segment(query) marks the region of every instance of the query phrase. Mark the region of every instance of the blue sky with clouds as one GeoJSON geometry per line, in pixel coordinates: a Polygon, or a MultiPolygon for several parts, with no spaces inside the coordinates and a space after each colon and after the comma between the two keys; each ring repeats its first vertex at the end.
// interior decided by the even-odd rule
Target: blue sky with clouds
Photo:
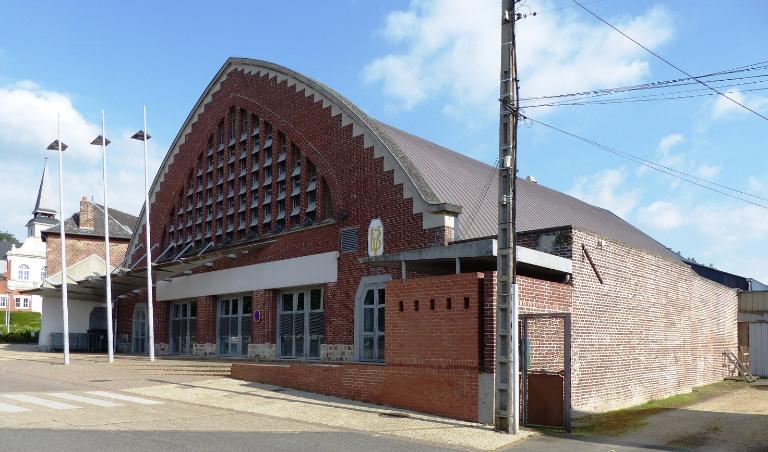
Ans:
{"type": "MultiPolygon", "coordinates": [[[[143,179],[141,145],[126,138],[140,127],[142,105],[147,103],[152,136],[152,165],[156,167],[200,93],[229,55],[269,60],[307,74],[337,89],[374,117],[491,164],[496,156],[499,40],[497,0],[398,0],[377,2],[360,0],[257,2],[140,2],[26,2],[11,0],[3,4],[4,27],[0,28],[0,159],[9,189],[5,191],[0,228],[23,236],[42,166],[44,148],[56,135],[56,112],[62,113],[63,140],[72,147],[65,157],[67,212],[72,213],[83,194],[101,200],[100,153],[88,144],[99,131],[101,109],[106,110],[110,152],[110,198],[114,206],[133,213],[141,207],[143,179]]],[[[614,211],[673,249],[719,268],[768,281],[768,210],[690,185],[537,125],[525,124],[520,131],[520,176],[533,175],[542,183],[614,211]]],[[[666,101],[527,109],[526,114],[596,141],[714,182],[768,198],[768,122],[714,95],[666,101]]],[[[527,1],[527,9],[539,13],[518,23],[522,97],[546,95],[680,78],[678,73],[565,0],[527,1]]],[[[698,75],[766,60],[768,3],[757,1],[716,2],[587,0],[585,5],[692,74],[698,75]]],[[[768,116],[768,91],[741,91],[728,94],[768,116]]],[[[51,171],[56,176],[57,160],[50,159],[51,171]]],[[[741,89],[764,88],[758,83],[741,89]]]]}

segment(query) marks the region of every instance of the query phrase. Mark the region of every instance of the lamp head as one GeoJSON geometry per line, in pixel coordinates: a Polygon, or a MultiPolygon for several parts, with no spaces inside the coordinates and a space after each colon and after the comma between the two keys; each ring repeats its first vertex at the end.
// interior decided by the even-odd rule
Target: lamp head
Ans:
{"type": "Polygon", "coordinates": [[[144,130],[140,130],[134,134],[131,138],[137,140],[143,141],[144,139],[149,140],[152,136],[147,133],[145,134],[144,130]],[[146,139],[145,136],[145,135],[146,135],[146,139]]]}
{"type": "Polygon", "coordinates": [[[65,151],[68,147],[67,145],[62,142],[60,143],[58,139],[52,142],[46,149],[49,150],[53,150],[57,151],[59,150],[59,146],[61,146],[61,151],[65,151]]]}

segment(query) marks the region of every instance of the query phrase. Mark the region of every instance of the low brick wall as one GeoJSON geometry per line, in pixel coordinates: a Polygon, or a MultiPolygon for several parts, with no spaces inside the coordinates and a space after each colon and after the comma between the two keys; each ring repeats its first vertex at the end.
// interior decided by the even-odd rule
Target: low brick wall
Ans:
{"type": "Polygon", "coordinates": [[[241,379],[396,407],[471,421],[478,421],[478,382],[480,370],[481,342],[482,335],[481,310],[484,298],[484,274],[469,273],[455,275],[390,281],[386,288],[386,321],[385,364],[279,362],[250,364],[233,364],[232,377],[241,379]]]}
{"type": "Polygon", "coordinates": [[[459,369],[441,369],[425,367],[350,363],[336,364],[308,363],[233,363],[232,368],[232,378],[292,388],[311,392],[406,409],[470,421],[477,421],[478,374],[477,370],[459,369]]]}

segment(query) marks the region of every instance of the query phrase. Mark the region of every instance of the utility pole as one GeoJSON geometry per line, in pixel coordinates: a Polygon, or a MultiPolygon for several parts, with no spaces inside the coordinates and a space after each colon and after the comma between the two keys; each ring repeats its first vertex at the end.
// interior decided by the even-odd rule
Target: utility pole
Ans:
{"type": "Polygon", "coordinates": [[[518,101],[518,90],[516,60],[515,27],[516,16],[515,3],[519,0],[502,0],[501,33],[500,111],[499,134],[499,165],[497,265],[496,345],[494,427],[498,431],[517,434],[519,426],[518,302],[516,279],[516,231],[515,227],[516,207],[516,188],[518,101]]]}

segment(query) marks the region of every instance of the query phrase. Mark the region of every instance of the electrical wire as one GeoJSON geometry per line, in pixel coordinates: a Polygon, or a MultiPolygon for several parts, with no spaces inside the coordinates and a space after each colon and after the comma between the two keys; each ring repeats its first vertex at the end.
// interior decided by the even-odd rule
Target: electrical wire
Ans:
{"type": "MultiPolygon", "coordinates": [[[[651,89],[661,89],[673,86],[679,86],[694,85],[698,83],[691,78],[681,78],[679,79],[674,79],[627,86],[601,89],[579,92],[521,98],[520,101],[551,99],[567,97],[585,96],[611,94],[632,91],[651,89]]],[[[701,79],[719,76],[764,69],[768,68],[768,60],[750,65],[698,76],[697,78],[701,79]]],[[[708,80],[712,82],[733,81],[754,78],[765,77],[766,74],[708,80]]]]}
{"type": "Polygon", "coordinates": [[[496,174],[498,167],[499,163],[497,158],[496,164],[491,168],[488,176],[485,181],[483,191],[479,198],[479,202],[475,204],[475,209],[470,218],[468,223],[465,227],[460,222],[460,236],[463,237],[465,233],[469,231],[474,222],[477,215],[489,191],[494,179],[494,175],[496,174]]]}
{"type": "MultiPolygon", "coordinates": [[[[543,14],[558,11],[573,8],[577,6],[575,5],[565,5],[567,6],[563,6],[554,8],[547,10],[542,11],[538,12],[537,10],[537,14],[543,14]]],[[[584,2],[584,4],[592,4],[600,2],[606,0],[593,0],[588,2],[584,2]]]]}
{"type": "Polygon", "coordinates": [[[689,77],[735,104],[763,119],[768,121],[768,117],[760,113],[738,101],[732,98],[712,87],[705,82],[693,76],[686,71],[676,65],[653,51],[645,46],[599,16],[584,6],[576,0],[571,0],[577,5],[588,13],[613,29],[617,32],[654,56],[685,75],[689,77]]]}
{"type": "MultiPolygon", "coordinates": [[[[578,101],[564,101],[552,103],[536,104],[523,106],[520,108],[534,108],[543,107],[566,106],[601,105],[658,101],[684,99],[718,95],[715,93],[699,93],[701,94],[674,96],[669,95],[666,97],[657,97],[658,95],[638,96],[625,98],[601,100],[580,102],[578,101]]],[[[745,90],[729,91],[724,91],[729,94],[762,91],[768,90],[768,87],[762,87],[745,90]]]]}
{"type": "Polygon", "coordinates": [[[521,118],[571,137],[613,154],[632,161],[636,163],[700,187],[743,202],[768,210],[768,205],[746,199],[722,190],[728,190],[732,192],[759,200],[768,202],[768,198],[763,197],[731,187],[711,181],[707,179],[674,169],[623,151],[602,144],[594,140],[580,136],[549,124],[521,114],[521,118]]]}

